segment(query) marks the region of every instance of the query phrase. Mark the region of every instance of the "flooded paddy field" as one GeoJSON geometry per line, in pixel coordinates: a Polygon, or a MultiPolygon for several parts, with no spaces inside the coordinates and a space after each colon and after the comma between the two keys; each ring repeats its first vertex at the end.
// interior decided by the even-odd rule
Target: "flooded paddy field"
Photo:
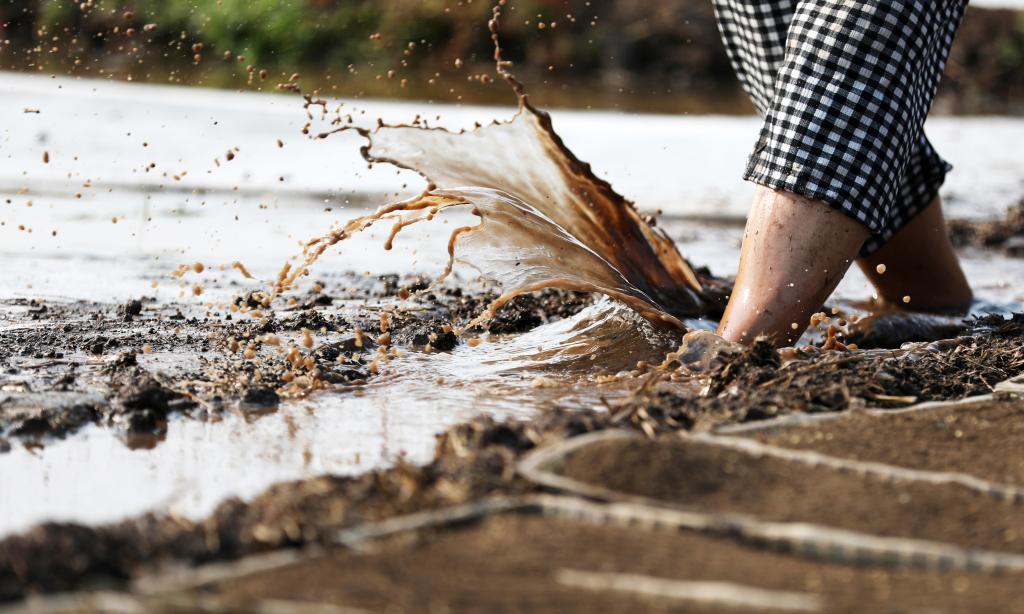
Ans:
{"type": "MultiPolygon", "coordinates": [[[[994,248],[979,239],[1024,197],[1023,120],[1004,118],[935,118],[928,135],[957,168],[946,187],[950,217],[962,219],[964,267],[978,295],[972,319],[911,317],[892,312],[847,331],[864,349],[850,354],[719,347],[698,333],[664,369],[653,368],[680,345],[680,335],[653,328],[628,308],[589,293],[550,290],[516,298],[488,322],[457,335],[501,293],[469,267],[459,267],[441,286],[427,288],[446,264],[449,233],[475,217],[467,212],[401,233],[391,251],[381,249],[393,229],[377,226],[327,251],[284,305],[263,303],[282,266],[331,226],[423,189],[419,175],[363,161],[356,133],[311,141],[300,132],[307,120],[299,98],[5,75],[4,111],[22,120],[4,129],[0,214],[0,368],[0,600],[31,593],[118,586],[153,572],[300,546],[336,547],[338,531],[415,512],[541,491],[515,469],[526,452],[587,432],[624,428],[660,438],[635,455],[671,456],[662,440],[675,430],[699,431],[793,413],[903,407],[991,393],[998,384],[1024,372],[1022,307],[1024,263],[1006,236],[994,248]]],[[[726,294],[733,273],[749,191],[737,173],[759,126],[754,118],[644,116],[554,111],[554,125],[570,148],[646,213],[658,212],[658,225],[695,268],[711,306],[726,294]]],[[[357,593],[362,585],[385,587],[398,569],[388,560],[462,561],[465,584],[501,569],[478,569],[487,548],[508,549],[498,541],[444,531],[412,555],[388,543],[370,564],[361,554],[329,554],[333,567],[362,566],[367,577],[333,593],[310,587],[299,595],[254,576],[218,585],[218,607],[246,611],[248,599],[380,608],[380,594],[357,593]],[[481,553],[457,545],[468,539],[481,553]]],[[[801,587],[768,577],[760,590],[828,592],[825,598],[785,601],[839,612],[858,582],[874,582],[910,599],[934,589],[968,601],[977,589],[999,607],[1017,598],[989,575],[939,576],[927,568],[892,577],[831,564],[816,585],[803,559],[686,532],[677,547],[697,545],[758,568],[781,558],[808,575],[801,587]]],[[[368,121],[408,122],[419,113],[433,124],[464,129],[511,116],[513,109],[363,102],[368,121]]],[[[492,520],[470,531],[496,536],[509,523],[525,534],[615,545],[631,532],[516,518],[492,520]]],[[[567,563],[524,550],[521,578],[545,577],[538,594],[554,603],[585,590],[594,577],[558,571],[567,563]]],[[[687,561],[666,567],[652,542],[649,561],[615,573],[722,582],[742,580],[726,572],[698,573],[687,561]]],[[[978,546],[1013,553],[1018,510],[987,505],[992,533],[978,546]]],[[[871,315],[867,281],[851,273],[832,302],[844,317],[871,315]]],[[[175,588],[185,610],[209,607],[209,588],[175,588]]],[[[990,421],[1010,423],[1019,415],[1021,403],[1009,392],[990,421]]],[[[951,455],[913,467],[972,473],[951,455]]],[[[678,496],[710,487],[685,469],[679,477],[678,496]]],[[[623,610],[641,598],[677,608],[670,596],[618,594],[623,610]]],[[[1010,459],[1003,471],[998,457],[984,461],[984,475],[1017,476],[1010,459]]],[[[837,477],[834,492],[881,492],[890,486],[850,486],[837,477]]],[[[847,440],[836,456],[876,459],[847,440]]],[[[709,514],[731,509],[693,497],[685,502],[709,514]]],[[[409,591],[406,606],[434,582],[427,572],[409,591]]],[[[686,321],[691,329],[713,328],[714,311],[686,321]]],[[[885,440],[896,450],[915,432],[896,430],[885,440]]],[[[636,482],[638,462],[621,466],[623,484],[636,482]]],[[[939,529],[912,536],[958,544],[939,529]]],[[[733,458],[703,464],[755,471],[733,458]]],[[[957,459],[986,442],[966,436],[957,459]]],[[[137,604],[142,611],[179,607],[159,600],[137,604]]],[[[899,503],[887,513],[895,527],[902,519],[899,503]]],[[[596,553],[587,573],[608,569],[596,553]]],[[[1017,430],[1005,429],[1005,449],[1012,449],[1017,430]]],[[[836,526],[878,533],[871,523],[836,526]]],[[[804,341],[821,345],[821,332],[812,331],[804,341]]]]}

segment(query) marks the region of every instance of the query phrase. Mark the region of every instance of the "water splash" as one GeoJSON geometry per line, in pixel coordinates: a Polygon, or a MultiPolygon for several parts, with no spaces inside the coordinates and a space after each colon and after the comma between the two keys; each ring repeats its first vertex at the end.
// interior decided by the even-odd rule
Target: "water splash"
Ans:
{"type": "MultiPolygon", "coordinates": [[[[301,265],[282,269],[276,287],[278,294],[289,289],[326,250],[381,221],[394,223],[384,249],[389,249],[396,236],[409,226],[433,220],[443,211],[461,207],[479,218],[479,224],[454,228],[448,241],[448,266],[435,283],[445,280],[457,261],[470,266],[500,285],[504,291],[468,328],[485,320],[515,296],[549,287],[598,293],[620,301],[657,326],[684,329],[683,318],[702,316],[707,310],[698,278],[667,235],[642,216],[606,182],[595,176],[589,165],[576,158],[555,131],[549,115],[531,105],[521,83],[509,71],[509,63],[503,59],[498,33],[501,4],[497,5],[490,23],[498,74],[508,82],[517,96],[519,107],[513,119],[458,132],[418,125],[379,125],[374,131],[354,127],[337,116],[334,128],[316,135],[320,139],[341,131],[357,130],[369,140],[362,153],[371,164],[384,163],[415,171],[428,180],[427,189],[416,198],[383,206],[372,214],[353,219],[337,229],[306,244],[301,265]]],[[[320,106],[327,116],[327,102],[307,95],[307,109],[320,106]]]]}

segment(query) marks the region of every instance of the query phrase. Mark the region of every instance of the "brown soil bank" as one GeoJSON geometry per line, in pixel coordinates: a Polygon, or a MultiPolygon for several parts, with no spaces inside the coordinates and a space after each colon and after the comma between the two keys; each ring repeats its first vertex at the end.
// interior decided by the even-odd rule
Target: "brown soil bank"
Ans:
{"type": "Polygon", "coordinates": [[[960,472],[1005,485],[1024,486],[1024,402],[995,401],[986,405],[917,412],[903,412],[880,416],[858,412],[812,426],[785,429],[769,434],[750,433],[759,441],[780,447],[815,451],[834,456],[861,461],[870,461],[923,470],[960,472]]]}
{"type": "Polygon", "coordinates": [[[888,481],[769,457],[758,457],[708,444],[667,436],[654,441],[640,439],[600,441],[576,451],[566,460],[565,475],[583,482],[709,512],[741,513],[770,521],[811,523],[883,536],[934,540],[972,548],[1024,552],[1024,506],[1007,503],[959,486],[888,481]]]}
{"type": "Polygon", "coordinates": [[[444,530],[412,540],[407,537],[385,540],[364,555],[342,551],[284,568],[223,582],[196,594],[245,611],[268,599],[332,604],[376,611],[453,611],[634,612],[639,610],[691,612],[752,611],[748,608],[723,607],[692,600],[650,596],[612,588],[613,574],[635,574],[675,582],[726,582],[764,590],[801,594],[818,602],[820,612],[1009,612],[1024,609],[1024,584],[1018,576],[988,576],[849,568],[807,561],[690,533],[670,533],[583,524],[566,520],[506,515],[468,527],[444,530]]]}

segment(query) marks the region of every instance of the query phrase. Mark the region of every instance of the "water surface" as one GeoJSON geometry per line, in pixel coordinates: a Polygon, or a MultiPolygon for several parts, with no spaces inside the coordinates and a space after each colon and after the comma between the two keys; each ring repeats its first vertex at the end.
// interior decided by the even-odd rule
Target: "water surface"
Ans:
{"type": "MultiPolygon", "coordinates": [[[[4,74],[0,79],[6,93],[0,110],[15,118],[0,134],[0,149],[10,162],[0,169],[0,222],[0,296],[65,301],[80,299],[116,302],[143,295],[187,303],[199,311],[242,290],[266,287],[286,260],[299,252],[300,242],[323,233],[327,226],[423,188],[415,174],[381,166],[369,170],[357,151],[362,139],[353,133],[311,143],[299,133],[305,119],[297,98],[4,74]],[[211,270],[206,293],[199,299],[188,296],[167,274],[180,264],[201,261],[211,270]],[[215,268],[241,260],[257,279],[215,268]],[[238,147],[234,160],[226,161],[226,151],[238,147]]],[[[536,385],[545,374],[514,368],[526,345],[564,344],[570,337],[563,322],[522,337],[490,340],[482,349],[462,346],[450,355],[411,355],[364,389],[286,402],[275,412],[257,418],[230,413],[215,421],[171,420],[165,440],[150,449],[130,449],[111,430],[95,427],[37,450],[19,446],[0,456],[0,534],[21,530],[43,519],[107,522],[148,510],[166,510],[198,518],[229,496],[251,497],[275,482],[329,473],[352,474],[391,464],[403,456],[416,463],[430,459],[435,432],[479,414],[526,417],[541,409],[597,407],[625,391],[584,381],[555,388],[536,385]]],[[[555,111],[555,125],[573,151],[645,211],[662,210],[661,224],[687,258],[719,275],[733,275],[749,187],[739,180],[740,168],[759,126],[755,118],[653,116],[555,111]]],[[[1024,121],[1005,118],[935,118],[928,131],[941,152],[958,167],[946,190],[952,216],[995,217],[1024,193],[1024,159],[1019,154],[1024,121]]],[[[380,250],[388,229],[363,234],[319,262],[316,271],[417,272],[435,274],[445,265],[448,228],[424,226],[401,238],[391,253],[380,250]]],[[[965,266],[983,300],[1004,309],[1023,302],[1024,263],[978,252],[965,253],[965,266]]],[[[511,116],[513,110],[361,101],[367,115],[401,123],[419,114],[456,129],[511,116]]],[[[871,293],[863,277],[854,272],[840,285],[839,297],[860,300],[871,293]]],[[[166,356],[142,357],[156,365],[166,356]]]]}

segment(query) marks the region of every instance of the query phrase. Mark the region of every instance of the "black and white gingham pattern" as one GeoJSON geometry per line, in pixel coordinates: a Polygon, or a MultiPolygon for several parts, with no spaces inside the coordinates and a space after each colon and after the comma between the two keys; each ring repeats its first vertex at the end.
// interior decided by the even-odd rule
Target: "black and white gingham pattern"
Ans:
{"type": "Polygon", "coordinates": [[[865,224],[873,233],[862,253],[874,251],[935,198],[950,166],[933,150],[922,129],[968,0],[713,0],[726,48],[742,83],[766,121],[743,178],[826,202],[865,224]]]}

